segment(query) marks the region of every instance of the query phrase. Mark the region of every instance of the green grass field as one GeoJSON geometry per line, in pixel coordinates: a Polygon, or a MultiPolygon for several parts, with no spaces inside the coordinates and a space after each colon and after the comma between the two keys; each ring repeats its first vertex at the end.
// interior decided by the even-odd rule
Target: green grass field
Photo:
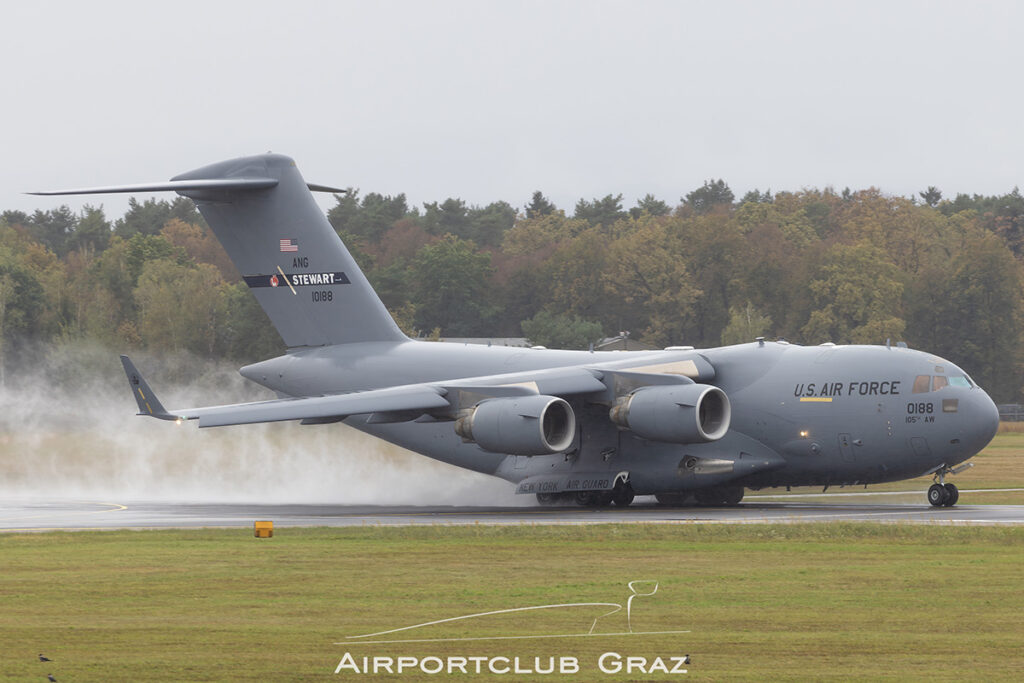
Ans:
{"type": "MultiPolygon", "coordinates": [[[[60,681],[287,681],[354,678],[333,673],[342,656],[459,656],[576,657],[581,669],[573,680],[652,680],[681,678],[662,674],[602,675],[596,661],[604,651],[649,658],[692,654],[686,678],[701,680],[1019,680],[1024,664],[1024,529],[831,523],[788,526],[613,525],[578,527],[462,527],[279,529],[273,539],[254,539],[249,530],[183,530],[0,534],[0,680],[43,680],[50,672],[60,681]],[[435,626],[391,637],[449,640],[428,643],[342,644],[346,637],[472,613],[536,605],[584,602],[626,603],[631,580],[658,580],[658,594],[634,600],[631,623],[634,631],[691,631],[684,634],[615,636],[629,629],[623,612],[599,619],[593,637],[577,638],[454,641],[450,638],[583,634],[607,608],[575,608],[521,612],[435,626]],[[55,661],[38,662],[40,651],[55,661]]],[[[964,490],[1024,487],[1024,432],[1006,429],[975,460],[977,466],[952,479],[964,490]]],[[[1021,493],[966,493],[960,503],[1024,503],[1021,493]]],[[[442,680],[448,677],[414,673],[354,677],[370,680],[442,680]]],[[[868,489],[925,491],[928,478],[868,489]]],[[[533,680],[538,675],[456,675],[456,679],[533,680]]]]}
{"type": "MultiPolygon", "coordinates": [[[[164,530],[0,535],[0,675],[5,680],[43,680],[50,672],[60,681],[283,681],[343,679],[332,673],[346,650],[355,656],[576,656],[582,670],[573,680],[652,680],[681,678],[662,675],[600,675],[596,659],[607,650],[650,659],[688,653],[694,657],[686,677],[698,680],[1018,680],[1024,667],[1024,529],[894,525],[815,524],[784,526],[613,525],[586,527],[462,527],[278,529],[273,539],[254,539],[249,530],[164,530]],[[659,593],[633,602],[633,631],[689,630],[684,634],[390,644],[334,644],[350,636],[476,612],[553,603],[627,601],[629,580],[658,580],[659,593]],[[55,661],[40,664],[40,651],[55,661]]],[[[582,633],[605,608],[525,612],[432,627],[399,637],[436,638],[582,633]]],[[[598,634],[626,631],[623,612],[598,620],[598,634]]],[[[443,680],[446,676],[360,676],[369,680],[443,680]]],[[[534,675],[481,676],[497,680],[532,680],[534,675]]]]}

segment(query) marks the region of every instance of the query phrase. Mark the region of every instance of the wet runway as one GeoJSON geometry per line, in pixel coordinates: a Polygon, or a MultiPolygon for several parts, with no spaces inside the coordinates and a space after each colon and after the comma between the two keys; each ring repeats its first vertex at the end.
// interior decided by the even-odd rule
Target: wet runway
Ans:
{"type": "Polygon", "coordinates": [[[920,491],[870,495],[858,500],[858,494],[805,495],[750,497],[738,507],[662,507],[653,504],[653,499],[640,499],[629,508],[533,507],[487,507],[249,504],[89,501],[10,499],[0,500],[0,531],[23,531],[142,528],[250,527],[255,520],[270,520],[278,527],[322,526],[503,525],[626,523],[742,524],[841,521],[1010,525],[1024,524],[1024,505],[961,505],[951,508],[933,508],[925,502],[895,502],[911,498],[924,498],[920,491]]]}

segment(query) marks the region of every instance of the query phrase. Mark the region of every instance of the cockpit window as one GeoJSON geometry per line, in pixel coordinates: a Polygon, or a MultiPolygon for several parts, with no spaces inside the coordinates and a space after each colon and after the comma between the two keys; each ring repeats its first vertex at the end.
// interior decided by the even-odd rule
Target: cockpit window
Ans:
{"type": "Polygon", "coordinates": [[[975,386],[968,376],[952,376],[938,375],[934,376],[924,375],[920,375],[915,378],[913,385],[913,393],[917,394],[938,391],[948,386],[962,387],[969,388],[975,386]]]}

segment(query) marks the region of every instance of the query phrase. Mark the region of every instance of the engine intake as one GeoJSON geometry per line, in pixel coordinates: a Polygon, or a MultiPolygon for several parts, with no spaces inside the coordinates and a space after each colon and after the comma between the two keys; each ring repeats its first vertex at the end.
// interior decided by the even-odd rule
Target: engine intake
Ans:
{"type": "Polygon", "coordinates": [[[644,387],[616,400],[609,413],[610,418],[616,425],[630,430],[642,437],[650,440],[683,444],[715,441],[723,437],[728,431],[731,417],[731,407],[727,395],[717,387],[700,384],[644,387]]]}
{"type": "Polygon", "coordinates": [[[576,429],[575,415],[570,405],[564,399],[543,395],[534,395],[521,397],[488,399],[461,414],[455,424],[455,432],[466,441],[474,442],[487,451],[519,455],[541,455],[557,453],[568,449],[574,440],[576,429]]]}

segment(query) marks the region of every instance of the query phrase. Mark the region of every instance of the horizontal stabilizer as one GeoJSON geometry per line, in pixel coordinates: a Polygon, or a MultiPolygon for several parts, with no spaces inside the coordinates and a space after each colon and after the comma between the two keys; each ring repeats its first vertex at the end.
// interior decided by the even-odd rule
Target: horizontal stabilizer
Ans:
{"type": "MultiPolygon", "coordinates": [[[[211,190],[230,190],[237,191],[269,189],[277,185],[279,180],[271,178],[233,178],[229,179],[207,179],[168,181],[160,182],[59,190],[26,192],[26,194],[43,196],[153,192],[171,191],[180,192],[211,190]]],[[[311,183],[306,185],[310,191],[341,194],[345,194],[349,190],[311,183]]]]}
{"type": "Polygon", "coordinates": [[[180,192],[202,190],[257,190],[268,189],[277,185],[279,181],[275,178],[230,178],[212,179],[176,180],[152,183],[133,184],[61,190],[28,192],[32,195],[72,195],[172,191],[180,192]]]}
{"type": "Polygon", "coordinates": [[[307,188],[312,192],[334,193],[345,194],[349,191],[346,189],[342,189],[324,185],[311,183],[307,183],[307,188]]]}

